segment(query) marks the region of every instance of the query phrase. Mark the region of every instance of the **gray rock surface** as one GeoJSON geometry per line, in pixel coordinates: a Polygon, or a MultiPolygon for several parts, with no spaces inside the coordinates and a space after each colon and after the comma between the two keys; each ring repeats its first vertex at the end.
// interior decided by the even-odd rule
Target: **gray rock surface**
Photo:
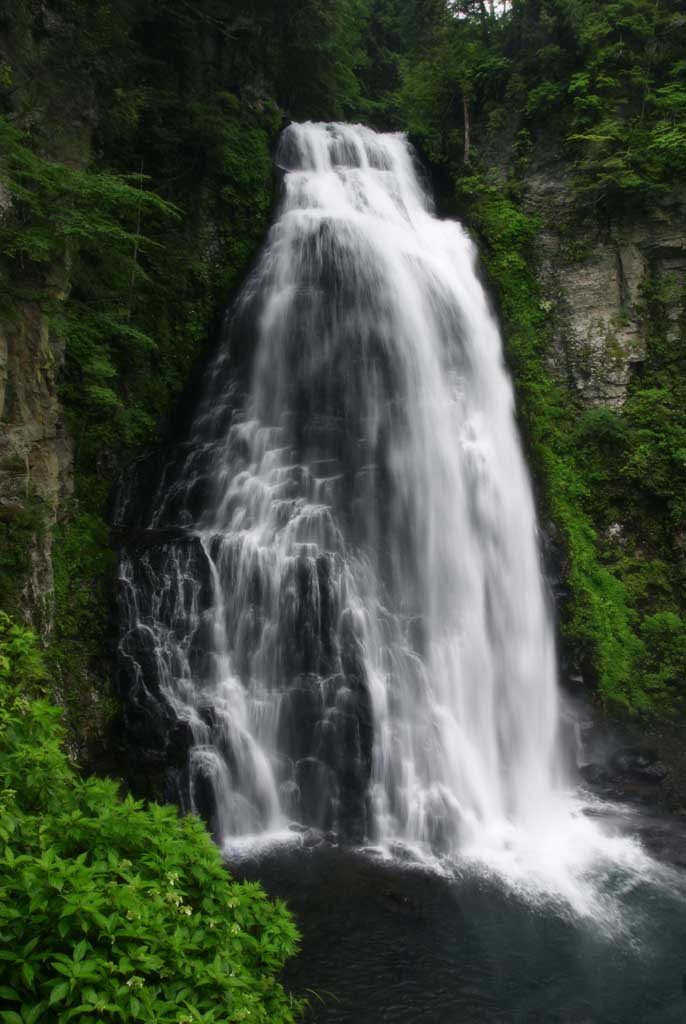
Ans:
{"type": "Polygon", "coordinates": [[[550,361],[557,375],[575,390],[582,405],[622,406],[632,373],[645,357],[646,310],[645,287],[652,278],[670,279],[668,314],[676,339],[679,321],[685,315],[684,298],[686,291],[686,190],[674,190],[662,204],[624,214],[612,223],[601,218],[592,210],[584,211],[575,200],[570,167],[554,155],[547,154],[533,162],[524,177],[524,207],[538,217],[542,226],[537,239],[540,279],[554,330],[550,361]]]}
{"type": "Polygon", "coordinates": [[[52,615],[52,588],[51,531],[61,502],[72,490],[72,445],[65,428],[58,396],[58,376],[63,363],[64,347],[62,339],[51,330],[46,312],[39,302],[22,302],[16,306],[16,319],[0,324],[0,514],[0,519],[19,514],[30,504],[39,505],[46,530],[36,531],[30,549],[31,571],[21,595],[21,601],[28,617],[43,635],[49,632],[52,615]]]}

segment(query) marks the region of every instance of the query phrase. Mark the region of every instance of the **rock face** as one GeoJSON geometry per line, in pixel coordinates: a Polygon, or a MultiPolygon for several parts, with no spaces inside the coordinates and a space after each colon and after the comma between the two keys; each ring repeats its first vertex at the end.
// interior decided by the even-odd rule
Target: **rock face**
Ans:
{"type": "MultiPolygon", "coordinates": [[[[21,571],[16,564],[8,572],[11,596],[4,592],[1,599],[26,618],[45,640],[51,632],[53,612],[52,530],[62,502],[73,490],[72,447],[60,406],[58,386],[64,359],[64,341],[52,328],[48,309],[68,297],[71,266],[67,252],[45,269],[14,264],[10,277],[17,294],[8,296],[11,314],[0,321],[0,545],[21,547],[21,571]]],[[[47,10],[45,5],[17,5],[16,15],[0,25],[0,52],[12,71],[11,107],[14,126],[31,132],[38,152],[50,159],[79,169],[89,163],[95,114],[93,91],[75,76],[61,76],[51,62],[51,44],[61,45],[68,27],[57,12],[47,10]]],[[[12,197],[6,185],[0,184],[0,221],[12,216],[12,197]]]]}
{"type": "Polygon", "coordinates": [[[64,348],[62,340],[51,331],[46,313],[37,302],[20,303],[16,308],[17,318],[11,323],[0,323],[0,423],[0,523],[7,524],[31,510],[36,513],[41,528],[34,530],[30,544],[30,570],[18,601],[34,625],[44,636],[50,629],[53,580],[51,554],[51,531],[61,500],[70,493],[72,485],[72,446],[63,422],[58,395],[58,375],[63,362],[64,348]]]}
{"type": "Polygon", "coordinates": [[[582,405],[621,406],[633,369],[645,359],[646,308],[645,289],[650,281],[669,279],[669,315],[675,337],[683,314],[686,279],[686,190],[675,190],[662,202],[613,222],[601,221],[595,214],[584,217],[575,199],[570,168],[554,154],[540,154],[532,163],[524,179],[524,207],[539,218],[542,225],[537,241],[540,279],[553,326],[553,345],[549,356],[554,370],[573,389],[582,405]]]}

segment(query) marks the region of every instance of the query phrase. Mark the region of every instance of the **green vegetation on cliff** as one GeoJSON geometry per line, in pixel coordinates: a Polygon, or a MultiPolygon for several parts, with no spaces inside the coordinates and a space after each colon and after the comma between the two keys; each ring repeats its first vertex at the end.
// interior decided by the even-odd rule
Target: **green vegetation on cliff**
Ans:
{"type": "MultiPolygon", "coordinates": [[[[0,0],[0,175],[12,207],[0,216],[0,282],[4,300],[0,315],[10,325],[23,317],[22,303],[35,302],[66,349],[59,392],[74,451],[74,496],[56,510],[59,543],[54,546],[56,603],[50,655],[54,671],[73,691],[93,690],[106,673],[109,577],[102,573],[108,558],[88,559],[107,535],[106,506],[121,466],[159,436],[209,339],[217,331],[226,301],[247,270],[268,226],[273,191],[272,152],[277,135],[289,117],[349,117],[362,97],[357,72],[368,60],[359,43],[368,10],[363,0],[306,0],[297,4],[247,0],[116,0],[112,3],[63,0],[17,5],[0,0]]],[[[31,564],[27,554],[37,521],[44,522],[40,507],[0,525],[6,552],[0,561],[0,605],[18,610],[31,564]]]]}
{"type": "MultiPolygon", "coordinates": [[[[54,0],[22,7],[0,2],[0,36],[7,44],[0,70],[0,124],[3,180],[14,205],[0,222],[6,307],[37,297],[67,349],[60,391],[75,453],[75,495],[59,509],[55,561],[56,613],[52,665],[62,679],[95,678],[105,672],[110,557],[105,545],[107,497],[122,463],[160,434],[229,297],[245,273],[268,224],[272,195],[271,154],[277,133],[289,117],[362,119],[382,128],[407,130],[434,172],[441,208],[464,218],[480,238],[485,269],[501,315],[524,429],[544,510],[565,553],[569,594],[563,626],[569,657],[593,683],[604,702],[647,713],[680,712],[686,688],[682,655],[686,643],[684,346],[685,320],[674,323],[675,293],[683,291],[682,277],[651,279],[642,298],[646,359],[631,379],[623,408],[589,408],[551,360],[552,326],[536,267],[540,219],[525,210],[521,186],[535,153],[552,150],[571,173],[574,194],[569,243],[574,248],[574,221],[609,224],[663,199],[675,189],[686,164],[686,27],[679,0],[527,0],[493,5],[467,0],[312,0],[295,4],[264,0],[117,0],[109,4],[54,0]],[[78,130],[60,107],[81,111],[78,130]]],[[[30,511],[2,528],[11,541],[2,557],[4,603],[25,568],[20,546],[41,519],[30,511]]]]}

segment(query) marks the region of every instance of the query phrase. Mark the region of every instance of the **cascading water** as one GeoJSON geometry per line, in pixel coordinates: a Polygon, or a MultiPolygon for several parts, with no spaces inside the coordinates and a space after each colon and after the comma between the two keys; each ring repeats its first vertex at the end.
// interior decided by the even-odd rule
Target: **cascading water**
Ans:
{"type": "MultiPolygon", "coordinates": [[[[534,504],[515,424],[512,389],[503,362],[499,333],[475,268],[475,247],[459,224],[434,217],[405,138],[351,125],[291,124],[281,138],[276,164],[283,172],[283,201],[267,245],[231,316],[225,343],[214,362],[189,443],[164,469],[149,506],[134,522],[149,538],[122,562],[125,629],[119,652],[138,708],[151,702],[186,732],[181,756],[167,755],[181,802],[207,816],[220,839],[279,830],[294,821],[387,848],[402,843],[420,856],[478,858],[517,881],[527,876],[583,904],[574,880],[593,859],[641,860],[641,851],[627,840],[607,838],[576,806],[566,790],[560,751],[554,636],[539,564],[534,504]],[[237,384],[235,351],[247,337],[253,356],[247,396],[237,384]]],[[[125,491],[119,508],[122,521],[133,521],[125,491]]]]}

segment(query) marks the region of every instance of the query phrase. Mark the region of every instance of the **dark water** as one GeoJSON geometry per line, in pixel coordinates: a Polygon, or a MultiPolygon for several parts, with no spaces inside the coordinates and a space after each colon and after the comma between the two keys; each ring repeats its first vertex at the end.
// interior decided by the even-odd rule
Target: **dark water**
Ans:
{"type": "MultiPolygon", "coordinates": [[[[494,883],[476,875],[453,882],[413,870],[386,865],[339,848],[272,852],[256,861],[232,865],[237,877],[259,878],[270,894],[287,899],[303,934],[302,953],[288,967],[284,980],[293,991],[316,990],[320,998],[311,996],[310,1021],[320,1024],[566,1024],[682,1024],[686,1021],[686,904],[665,888],[643,885],[624,893],[622,900],[626,925],[623,934],[602,934],[602,924],[572,920],[559,909],[531,906],[494,883]]],[[[622,879],[610,883],[621,889],[622,879]]]]}

